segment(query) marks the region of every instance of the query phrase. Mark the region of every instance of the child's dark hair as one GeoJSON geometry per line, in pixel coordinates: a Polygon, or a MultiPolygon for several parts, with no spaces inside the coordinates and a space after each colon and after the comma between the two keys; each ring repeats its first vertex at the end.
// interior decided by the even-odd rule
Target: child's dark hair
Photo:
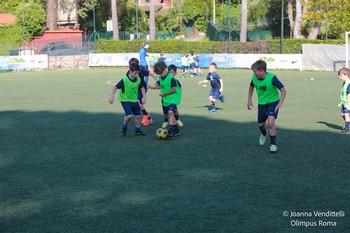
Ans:
{"type": "Polygon", "coordinates": [[[137,63],[139,66],[139,60],[138,59],[133,57],[134,58],[130,58],[129,63],[129,65],[133,63],[137,63]]]}
{"type": "Polygon", "coordinates": [[[343,74],[349,76],[350,76],[350,69],[345,67],[341,68],[338,72],[338,76],[342,75],[343,74]]]}
{"type": "Polygon", "coordinates": [[[176,74],[177,70],[177,66],[173,64],[171,64],[170,66],[169,64],[168,71],[169,72],[174,71],[176,74]]]}
{"type": "Polygon", "coordinates": [[[261,60],[257,60],[256,62],[251,65],[251,70],[263,70],[265,73],[267,69],[267,63],[265,61],[261,60]]]}
{"type": "Polygon", "coordinates": [[[136,71],[140,71],[140,67],[138,63],[131,63],[129,66],[129,70],[132,72],[136,71]]]}
{"type": "Polygon", "coordinates": [[[209,67],[210,66],[214,66],[216,70],[217,67],[217,64],[215,63],[210,63],[209,67]]]}
{"type": "Polygon", "coordinates": [[[165,62],[161,61],[160,61],[156,63],[155,62],[154,68],[154,72],[159,75],[162,74],[162,73],[167,67],[165,62]]]}

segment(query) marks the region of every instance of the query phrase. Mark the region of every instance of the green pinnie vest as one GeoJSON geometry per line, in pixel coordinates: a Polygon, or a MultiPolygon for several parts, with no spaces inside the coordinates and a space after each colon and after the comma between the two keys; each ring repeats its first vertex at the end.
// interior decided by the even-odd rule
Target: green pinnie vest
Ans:
{"type": "Polygon", "coordinates": [[[268,104],[274,102],[279,101],[280,97],[278,88],[272,84],[272,80],[275,75],[271,73],[267,72],[264,80],[260,80],[254,75],[253,74],[252,80],[255,88],[256,88],[258,99],[258,103],[262,105],[268,104]]]}
{"type": "Polygon", "coordinates": [[[124,83],[124,92],[121,91],[119,94],[118,100],[122,102],[138,102],[138,92],[141,81],[140,77],[135,78],[138,79],[134,82],[131,81],[128,76],[126,76],[122,79],[124,83]]]}
{"type": "Polygon", "coordinates": [[[174,79],[175,79],[177,85],[176,86],[176,90],[174,93],[162,97],[163,102],[163,106],[167,107],[168,106],[171,104],[174,104],[179,105],[181,101],[181,96],[182,94],[181,89],[175,77],[170,73],[163,79],[162,76],[160,79],[159,77],[160,91],[162,92],[166,92],[171,91],[172,87],[171,86],[171,80],[174,79]]]}
{"type": "Polygon", "coordinates": [[[348,79],[347,79],[341,89],[340,97],[341,103],[338,105],[340,106],[344,105],[346,102],[346,109],[350,110],[350,104],[348,101],[347,104],[346,101],[347,97],[347,91],[348,87],[350,84],[350,80],[348,79]]]}

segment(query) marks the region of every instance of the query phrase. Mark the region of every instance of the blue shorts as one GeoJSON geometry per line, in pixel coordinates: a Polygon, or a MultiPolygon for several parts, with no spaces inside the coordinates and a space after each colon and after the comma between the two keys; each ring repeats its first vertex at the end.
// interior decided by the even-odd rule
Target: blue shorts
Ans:
{"type": "Polygon", "coordinates": [[[121,104],[124,110],[125,114],[125,116],[134,115],[141,115],[142,113],[138,102],[121,102],[121,104]]]}
{"type": "Polygon", "coordinates": [[[177,105],[175,104],[171,104],[168,106],[163,106],[165,105],[162,106],[163,110],[164,113],[168,113],[169,110],[173,111],[174,113],[177,109],[177,105]]]}
{"type": "Polygon", "coordinates": [[[188,66],[181,66],[181,70],[184,71],[188,69],[188,66]]]}
{"type": "Polygon", "coordinates": [[[343,104],[341,108],[341,112],[342,114],[346,113],[350,113],[350,110],[343,107],[345,106],[343,104]]]}
{"type": "Polygon", "coordinates": [[[221,93],[217,90],[215,90],[211,89],[210,91],[210,95],[213,99],[218,100],[219,100],[220,94],[221,93]]]}
{"type": "Polygon", "coordinates": [[[191,63],[190,65],[190,69],[192,69],[196,68],[196,67],[195,63],[191,63]]]}
{"type": "Polygon", "coordinates": [[[144,77],[150,76],[149,75],[150,72],[147,66],[144,66],[140,65],[140,71],[144,77]]]}
{"type": "Polygon", "coordinates": [[[258,124],[266,122],[268,116],[274,116],[276,120],[278,115],[278,111],[276,112],[275,113],[275,109],[279,101],[278,101],[263,105],[258,105],[258,124]]]}

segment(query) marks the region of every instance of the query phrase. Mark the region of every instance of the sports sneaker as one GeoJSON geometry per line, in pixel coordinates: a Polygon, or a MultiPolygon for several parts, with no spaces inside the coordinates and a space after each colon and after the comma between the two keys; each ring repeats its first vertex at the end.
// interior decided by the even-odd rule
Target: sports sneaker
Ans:
{"type": "Polygon", "coordinates": [[[341,133],[346,133],[350,132],[350,129],[348,128],[343,128],[341,131],[341,133]]]}
{"type": "Polygon", "coordinates": [[[179,128],[176,128],[174,131],[173,136],[175,137],[179,135],[180,135],[181,132],[180,132],[179,128]]]}
{"type": "Polygon", "coordinates": [[[150,118],[143,124],[143,126],[147,126],[151,124],[152,122],[153,124],[153,120],[154,119],[150,118]]]}
{"type": "Polygon", "coordinates": [[[135,134],[137,136],[146,136],[141,130],[139,131],[135,131],[134,135],[135,134]]]}
{"type": "Polygon", "coordinates": [[[172,138],[174,135],[174,130],[173,129],[169,129],[168,132],[167,138],[168,136],[168,138],[172,138]]]}
{"type": "Polygon", "coordinates": [[[181,127],[183,127],[184,123],[183,125],[183,122],[179,119],[176,121],[178,126],[181,127]]]}
{"type": "Polygon", "coordinates": [[[221,104],[222,102],[223,104],[225,100],[225,96],[222,94],[220,97],[221,104]]]}
{"type": "Polygon", "coordinates": [[[146,121],[147,123],[149,116],[150,115],[143,115],[143,117],[141,123],[142,125],[145,124],[146,121]]]}
{"type": "Polygon", "coordinates": [[[120,129],[121,135],[125,137],[126,135],[126,134],[127,129],[126,128],[122,128],[120,129]]]}
{"type": "Polygon", "coordinates": [[[216,111],[216,107],[214,106],[209,108],[209,112],[215,112],[216,111]]]}
{"type": "Polygon", "coordinates": [[[278,149],[276,145],[271,145],[270,148],[270,153],[276,153],[278,149]]]}
{"type": "Polygon", "coordinates": [[[167,128],[168,124],[169,123],[164,121],[161,127],[164,129],[167,128]]]}
{"type": "Polygon", "coordinates": [[[261,133],[259,140],[259,143],[262,147],[266,142],[267,134],[267,132],[265,136],[261,133]]]}

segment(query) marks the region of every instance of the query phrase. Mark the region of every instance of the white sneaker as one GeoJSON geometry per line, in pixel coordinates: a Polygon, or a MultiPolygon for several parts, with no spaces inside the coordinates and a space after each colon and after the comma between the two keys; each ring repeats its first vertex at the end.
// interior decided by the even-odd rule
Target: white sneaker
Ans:
{"type": "Polygon", "coordinates": [[[278,149],[276,145],[271,145],[270,148],[270,153],[276,153],[278,149]]]}
{"type": "Polygon", "coordinates": [[[267,132],[265,136],[261,133],[259,140],[259,143],[262,147],[266,142],[267,134],[267,132]]]}

